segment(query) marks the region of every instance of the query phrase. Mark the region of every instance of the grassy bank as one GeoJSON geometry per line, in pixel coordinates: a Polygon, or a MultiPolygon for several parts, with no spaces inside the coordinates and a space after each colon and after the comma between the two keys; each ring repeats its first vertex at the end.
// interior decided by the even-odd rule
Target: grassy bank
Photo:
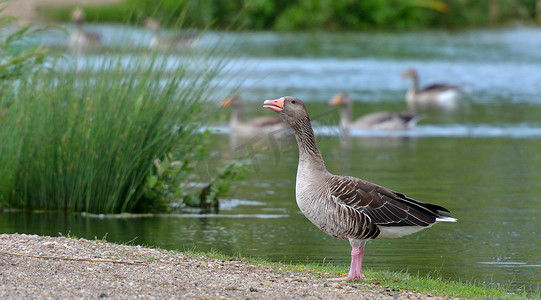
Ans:
{"type": "MultiPolygon", "coordinates": [[[[436,275],[414,275],[404,271],[375,270],[364,267],[363,272],[365,278],[361,281],[350,281],[349,286],[361,290],[373,289],[390,291],[388,293],[397,295],[399,291],[407,291],[421,293],[427,295],[436,295],[446,297],[469,299],[541,299],[540,290],[529,292],[510,290],[509,286],[484,282],[453,281],[440,278],[436,275]]],[[[348,272],[348,265],[335,265],[328,263],[305,263],[295,264],[271,261],[259,258],[243,257],[241,253],[234,256],[225,255],[216,251],[201,252],[194,248],[189,248],[182,251],[172,251],[187,254],[189,259],[205,262],[215,259],[225,262],[236,261],[241,261],[249,264],[268,267],[273,271],[286,277],[291,273],[302,274],[310,274],[323,279],[341,277],[348,272]]],[[[98,243],[110,244],[105,237],[100,239],[94,238],[98,243]]],[[[67,238],[76,239],[76,237],[68,234],[67,238]]],[[[307,285],[320,284],[319,282],[309,283],[307,285]]]]}
{"type": "Polygon", "coordinates": [[[416,279],[400,273],[391,273],[397,278],[387,282],[387,276],[370,272],[366,281],[330,282],[325,278],[336,274],[316,266],[296,266],[220,256],[215,254],[191,254],[134,246],[120,245],[99,241],[30,235],[2,234],[0,240],[2,251],[2,259],[6,261],[2,270],[3,279],[0,285],[0,295],[5,298],[30,298],[38,296],[52,298],[131,298],[179,298],[276,299],[430,299],[444,300],[449,298],[446,294],[461,295],[463,299],[524,299],[532,295],[507,295],[503,292],[480,289],[466,284],[456,285],[461,291],[455,292],[451,286],[439,281],[419,284],[416,279]],[[400,282],[406,282],[407,286],[401,286],[400,282]],[[438,288],[445,289],[441,293],[438,288]]]}
{"type": "MultiPolygon", "coordinates": [[[[541,295],[538,291],[530,293],[524,292],[511,292],[504,286],[492,286],[488,283],[476,283],[452,281],[429,275],[425,276],[415,275],[400,271],[381,271],[363,268],[363,273],[365,277],[361,282],[385,287],[388,291],[397,291],[404,290],[418,292],[427,294],[470,299],[541,299],[541,295]]],[[[241,257],[240,255],[234,258],[215,252],[208,252],[186,251],[192,257],[201,260],[212,258],[223,260],[239,259],[253,264],[269,266],[274,270],[278,272],[292,272],[307,273],[326,278],[341,277],[348,272],[348,266],[337,266],[325,263],[290,264],[280,263],[259,259],[241,257]]]]}

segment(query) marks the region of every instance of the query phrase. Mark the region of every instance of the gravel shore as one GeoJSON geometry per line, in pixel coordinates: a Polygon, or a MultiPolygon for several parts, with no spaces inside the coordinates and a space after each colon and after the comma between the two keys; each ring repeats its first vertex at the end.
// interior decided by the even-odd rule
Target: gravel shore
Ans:
{"type": "Polygon", "coordinates": [[[142,298],[147,299],[345,299],[448,299],[440,297],[405,291],[391,291],[382,286],[359,282],[334,282],[312,275],[293,272],[261,265],[255,265],[238,260],[198,259],[183,253],[134,246],[120,245],[83,239],[17,234],[0,234],[0,298],[5,299],[37,298],[42,299],[95,299],[99,298],[122,299],[142,298]]]}

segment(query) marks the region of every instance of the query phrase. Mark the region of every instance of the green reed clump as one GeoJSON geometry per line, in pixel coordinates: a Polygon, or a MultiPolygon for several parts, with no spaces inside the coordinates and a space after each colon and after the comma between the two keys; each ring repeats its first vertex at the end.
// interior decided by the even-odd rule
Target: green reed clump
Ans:
{"type": "MultiPolygon", "coordinates": [[[[30,25],[26,25],[12,31],[8,30],[13,18],[2,15],[3,9],[0,9],[0,26],[2,29],[0,36],[0,132],[8,132],[12,129],[7,125],[6,116],[14,103],[13,97],[3,97],[16,81],[25,80],[30,73],[38,71],[49,58],[52,57],[45,47],[29,45],[28,41],[44,30],[44,28],[36,28],[30,25]]],[[[0,134],[0,208],[6,205],[6,195],[8,195],[13,182],[12,170],[16,167],[17,162],[9,153],[17,150],[13,147],[17,142],[17,136],[0,134]]]]}
{"type": "Polygon", "coordinates": [[[0,198],[5,206],[27,209],[78,211],[102,213],[134,212],[151,209],[152,205],[145,196],[145,185],[154,167],[153,161],[164,157],[174,149],[181,163],[188,163],[192,156],[193,144],[200,141],[199,127],[207,122],[202,111],[212,80],[221,67],[222,59],[211,60],[206,54],[192,54],[185,56],[149,55],[145,56],[109,55],[89,63],[91,67],[71,66],[65,61],[57,61],[51,69],[63,71],[39,72],[5,90],[2,99],[12,103],[0,120],[0,128],[2,175],[0,179],[0,198]]]}

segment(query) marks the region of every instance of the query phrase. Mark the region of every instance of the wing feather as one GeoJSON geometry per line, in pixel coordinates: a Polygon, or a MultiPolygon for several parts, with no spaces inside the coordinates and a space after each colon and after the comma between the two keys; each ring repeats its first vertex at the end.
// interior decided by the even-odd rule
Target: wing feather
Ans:
{"type": "Polygon", "coordinates": [[[426,203],[410,198],[405,195],[384,187],[372,182],[348,176],[334,176],[331,194],[337,201],[359,213],[368,216],[367,220],[376,225],[383,226],[415,226],[426,227],[436,222],[436,218],[447,217],[448,210],[440,206],[426,203]]]}
{"type": "Polygon", "coordinates": [[[256,127],[262,127],[278,125],[283,123],[281,119],[274,117],[270,117],[264,116],[266,117],[261,117],[255,118],[250,121],[249,122],[250,125],[252,125],[256,127]]]}

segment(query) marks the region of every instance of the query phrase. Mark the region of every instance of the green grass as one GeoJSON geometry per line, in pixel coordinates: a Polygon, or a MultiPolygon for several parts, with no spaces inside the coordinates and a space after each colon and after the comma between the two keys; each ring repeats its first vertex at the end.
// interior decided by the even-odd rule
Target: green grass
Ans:
{"type": "Polygon", "coordinates": [[[416,275],[412,275],[405,272],[379,271],[367,270],[366,274],[367,278],[366,282],[387,286],[392,289],[399,289],[412,290],[420,292],[455,297],[477,299],[528,299],[527,293],[521,294],[510,294],[505,287],[492,287],[487,284],[476,284],[465,282],[452,281],[428,275],[424,276],[416,275]]]}

